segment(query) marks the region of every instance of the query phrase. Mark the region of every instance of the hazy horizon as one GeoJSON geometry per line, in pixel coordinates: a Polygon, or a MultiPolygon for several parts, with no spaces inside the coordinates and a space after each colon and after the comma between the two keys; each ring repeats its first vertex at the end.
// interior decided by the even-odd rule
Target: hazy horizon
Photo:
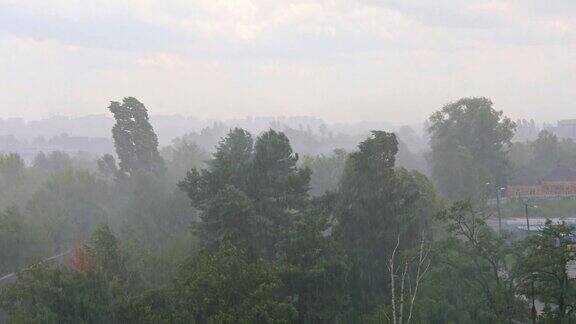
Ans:
{"type": "Polygon", "coordinates": [[[153,115],[182,114],[204,119],[241,118],[246,116],[307,115],[322,118],[328,122],[387,121],[404,124],[421,122],[442,105],[466,96],[486,96],[493,100],[496,108],[512,118],[531,118],[547,122],[574,117],[571,89],[576,85],[574,40],[576,3],[564,0],[543,3],[538,1],[436,1],[432,3],[417,1],[275,1],[144,1],[45,2],[0,0],[0,117],[40,118],[55,115],[76,116],[105,113],[110,101],[133,95],[145,103],[153,115]]]}
{"type": "Polygon", "coordinates": [[[0,323],[394,323],[576,323],[576,116],[573,94],[576,84],[576,0],[52,0],[0,0],[0,323]]]}

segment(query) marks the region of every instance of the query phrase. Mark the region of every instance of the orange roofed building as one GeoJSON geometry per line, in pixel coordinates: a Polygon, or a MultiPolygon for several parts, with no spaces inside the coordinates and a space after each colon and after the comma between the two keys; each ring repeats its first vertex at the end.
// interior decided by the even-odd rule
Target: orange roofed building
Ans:
{"type": "Polygon", "coordinates": [[[567,199],[576,199],[576,171],[570,169],[566,167],[557,167],[535,184],[523,184],[509,185],[506,191],[507,198],[518,198],[525,197],[544,198],[567,199]]]}

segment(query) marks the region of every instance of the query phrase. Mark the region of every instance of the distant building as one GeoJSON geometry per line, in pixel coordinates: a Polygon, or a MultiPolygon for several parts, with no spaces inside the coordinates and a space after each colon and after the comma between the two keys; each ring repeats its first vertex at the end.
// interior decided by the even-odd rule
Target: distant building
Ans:
{"type": "Polygon", "coordinates": [[[557,122],[557,126],[553,129],[553,133],[560,138],[565,138],[576,139],[576,119],[569,119],[565,120],[561,120],[557,122]]]}
{"type": "Polygon", "coordinates": [[[540,180],[535,183],[527,184],[517,184],[509,185],[506,191],[506,196],[509,198],[537,198],[560,199],[576,199],[576,171],[566,167],[560,167],[560,166],[552,170],[552,171],[540,180]]]}

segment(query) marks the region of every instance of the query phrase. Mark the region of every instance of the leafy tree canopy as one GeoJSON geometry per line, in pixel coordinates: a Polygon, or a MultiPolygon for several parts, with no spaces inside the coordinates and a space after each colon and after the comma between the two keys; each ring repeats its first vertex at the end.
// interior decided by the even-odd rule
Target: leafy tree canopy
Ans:
{"type": "Polygon", "coordinates": [[[480,174],[487,173],[487,176],[482,176],[482,182],[475,185],[480,185],[490,182],[495,189],[505,184],[508,167],[507,150],[514,134],[515,124],[500,111],[495,110],[490,99],[483,97],[462,98],[462,99],[446,105],[430,117],[428,130],[430,134],[430,142],[431,150],[430,159],[432,174],[440,191],[451,199],[461,199],[478,198],[467,196],[471,193],[465,188],[473,183],[462,180],[454,180],[455,175],[451,171],[455,169],[465,169],[461,176],[468,174],[480,174]]]}
{"type": "Polygon", "coordinates": [[[164,163],[158,152],[158,139],[149,120],[148,113],[146,107],[134,97],[128,97],[123,99],[122,103],[113,101],[108,108],[114,115],[116,122],[112,130],[113,137],[117,154],[120,160],[119,166],[121,171],[131,174],[141,171],[148,172],[158,172],[164,170],[164,163]]]}

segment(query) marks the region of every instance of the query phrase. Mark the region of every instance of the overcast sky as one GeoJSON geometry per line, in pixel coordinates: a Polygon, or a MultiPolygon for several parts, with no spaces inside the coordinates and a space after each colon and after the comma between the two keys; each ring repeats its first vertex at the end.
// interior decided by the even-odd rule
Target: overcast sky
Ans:
{"type": "Polygon", "coordinates": [[[576,117],[575,92],[576,82],[576,0],[463,1],[435,0],[340,0],[320,1],[246,0],[118,1],[61,0],[11,1],[0,0],[0,117],[18,116],[35,119],[55,115],[104,114],[109,101],[133,95],[145,103],[153,115],[178,113],[204,118],[224,118],[279,115],[313,115],[332,121],[374,120],[401,123],[419,122],[447,102],[466,96],[486,96],[492,98],[497,108],[514,118],[527,117],[545,121],[576,117]]]}

